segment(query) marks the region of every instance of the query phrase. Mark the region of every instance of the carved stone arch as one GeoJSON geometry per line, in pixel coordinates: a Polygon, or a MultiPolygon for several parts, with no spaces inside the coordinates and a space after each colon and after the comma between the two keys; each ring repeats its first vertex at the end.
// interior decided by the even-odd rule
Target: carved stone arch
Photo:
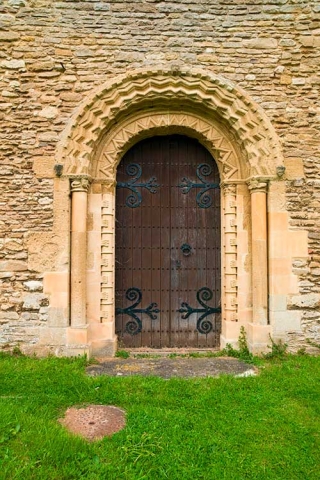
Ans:
{"type": "Polygon", "coordinates": [[[216,75],[198,70],[187,70],[179,72],[143,69],[134,71],[108,82],[96,90],[79,106],[64,132],[57,150],[57,163],[64,165],[63,177],[71,177],[72,203],[71,228],[71,326],[68,339],[80,339],[79,330],[83,329],[82,343],[87,343],[94,354],[105,353],[115,348],[114,267],[114,234],[115,216],[114,207],[116,168],[121,158],[132,145],[149,136],[178,133],[197,138],[209,151],[217,162],[222,182],[223,236],[222,261],[223,265],[222,306],[223,321],[222,344],[236,343],[241,323],[249,326],[249,342],[253,350],[263,348],[269,332],[267,305],[267,180],[276,177],[277,167],[284,164],[279,141],[273,127],[263,110],[242,90],[216,75]],[[246,214],[251,220],[251,226],[244,228],[246,214]],[[87,233],[87,212],[90,219],[90,231],[87,233]],[[248,191],[246,180],[251,180],[248,191]],[[87,288],[92,289],[88,296],[87,288]]]}
{"type": "Polygon", "coordinates": [[[220,125],[229,130],[236,140],[239,149],[242,153],[242,162],[247,162],[249,176],[274,176],[277,166],[282,165],[282,155],[279,141],[273,127],[263,110],[244,91],[227,80],[213,74],[194,69],[173,72],[169,70],[140,69],[128,73],[108,82],[96,90],[80,105],[67,126],[57,149],[57,161],[65,166],[64,173],[68,175],[88,175],[95,157],[97,145],[116,123],[138,111],[159,108],[183,112],[190,111],[197,113],[203,118],[209,119],[212,125],[220,125]]]}
{"type": "MultiPolygon", "coordinates": [[[[92,168],[89,173],[96,182],[114,183],[116,174],[116,167],[125,153],[136,143],[150,136],[176,134],[186,135],[198,139],[208,150],[216,161],[220,172],[220,177],[223,181],[247,178],[249,171],[241,171],[241,165],[239,161],[240,153],[230,140],[229,135],[216,125],[212,125],[209,120],[203,118],[196,114],[175,112],[173,110],[169,113],[162,111],[138,113],[114,126],[110,130],[99,147],[96,161],[92,163],[92,168]]],[[[242,165],[242,170],[247,165],[242,165]]]]}

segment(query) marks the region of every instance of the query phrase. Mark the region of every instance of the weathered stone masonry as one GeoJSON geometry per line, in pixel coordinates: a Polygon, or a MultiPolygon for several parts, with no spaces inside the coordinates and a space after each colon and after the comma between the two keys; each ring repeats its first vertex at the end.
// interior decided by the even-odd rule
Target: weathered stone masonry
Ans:
{"type": "MultiPolygon", "coordinates": [[[[65,173],[73,158],[63,158],[63,149],[72,153],[74,159],[78,158],[78,146],[90,144],[90,138],[72,138],[75,149],[67,141],[78,113],[87,123],[80,125],[85,133],[89,119],[82,111],[91,108],[88,99],[119,78],[129,78],[131,71],[150,72],[150,80],[162,70],[174,78],[198,70],[221,78],[243,92],[264,111],[280,141],[285,172],[282,177],[273,172],[265,180],[268,193],[269,311],[272,336],[288,342],[293,350],[308,345],[308,339],[319,343],[320,315],[320,10],[317,0],[255,0],[251,2],[214,0],[154,1],[92,1],[2,0],[0,4],[0,163],[0,346],[6,349],[18,345],[27,352],[66,354],[88,351],[88,336],[70,330],[70,250],[80,248],[71,244],[71,196],[77,194],[72,171],[65,173]],[[61,178],[55,174],[54,167],[57,163],[65,166],[61,178]]],[[[113,307],[112,298],[102,300],[106,286],[90,288],[97,283],[99,275],[112,282],[112,245],[101,244],[102,262],[90,250],[98,237],[105,242],[113,227],[100,223],[112,221],[113,207],[110,184],[94,182],[93,165],[85,188],[81,186],[79,199],[88,194],[87,238],[83,238],[77,221],[73,242],[79,237],[89,252],[81,271],[89,271],[89,316],[100,316],[91,306],[97,303],[110,313],[113,307]],[[91,266],[100,261],[99,273],[91,266]]],[[[252,190],[243,181],[236,188],[244,203],[237,203],[237,221],[228,231],[234,242],[225,257],[237,263],[238,279],[251,290],[249,274],[252,263],[250,241],[246,250],[241,243],[251,232],[248,226],[252,201],[252,190]]],[[[227,131],[236,154],[245,158],[247,143],[233,135],[231,126],[234,118],[222,112],[226,123],[222,127],[227,131]]],[[[117,133],[111,122],[109,130],[97,137],[91,160],[98,165],[99,155],[117,133]]],[[[226,215],[234,216],[235,189],[229,187],[230,203],[225,203],[226,215]]],[[[232,311],[251,310],[238,290],[239,304],[229,305],[232,311]]],[[[137,114],[130,109],[129,100],[121,106],[130,121],[137,122],[137,114]]],[[[227,300],[239,288],[235,282],[236,275],[233,269],[230,275],[231,288],[226,293],[227,300]]],[[[121,113],[114,112],[111,104],[110,116],[125,126],[121,113]]],[[[106,322],[103,333],[112,337],[111,326],[106,322]]],[[[196,90],[199,79],[193,74],[196,90]]],[[[187,87],[191,103],[193,94],[187,87]]],[[[164,114],[158,104],[159,116],[164,114]]]]}

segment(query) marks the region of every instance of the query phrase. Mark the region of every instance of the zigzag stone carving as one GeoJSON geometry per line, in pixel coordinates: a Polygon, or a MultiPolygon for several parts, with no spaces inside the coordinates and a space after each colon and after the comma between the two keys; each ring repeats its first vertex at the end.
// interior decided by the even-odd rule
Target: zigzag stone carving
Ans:
{"type": "Polygon", "coordinates": [[[280,145],[276,134],[269,120],[263,110],[243,91],[227,80],[213,74],[194,69],[177,72],[163,70],[141,69],[127,73],[95,90],[79,107],[65,131],[57,149],[57,159],[66,166],[64,170],[67,175],[79,175],[91,172],[97,146],[110,131],[111,127],[122,118],[130,116],[139,110],[146,112],[150,107],[166,109],[171,112],[187,113],[191,111],[212,126],[220,125],[228,128],[240,150],[244,153],[242,162],[246,164],[242,169],[247,171],[250,176],[275,175],[276,167],[283,163],[280,145]]]}
{"type": "Polygon", "coordinates": [[[236,178],[239,169],[237,156],[231,143],[227,137],[220,131],[207,121],[199,118],[195,115],[187,113],[183,114],[177,113],[150,113],[137,116],[132,120],[122,123],[110,131],[107,137],[101,153],[94,170],[91,174],[96,180],[114,180],[116,173],[116,167],[124,154],[131,146],[134,143],[144,137],[156,134],[179,133],[188,133],[201,139],[217,162],[220,172],[220,176],[226,179],[236,178]]]}

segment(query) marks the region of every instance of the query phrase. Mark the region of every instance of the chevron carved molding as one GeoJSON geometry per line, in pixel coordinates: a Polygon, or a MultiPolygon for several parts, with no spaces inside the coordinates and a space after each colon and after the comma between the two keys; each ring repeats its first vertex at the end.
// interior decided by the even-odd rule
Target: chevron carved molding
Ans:
{"type": "Polygon", "coordinates": [[[111,181],[115,179],[117,165],[125,153],[132,145],[146,136],[177,133],[186,134],[197,138],[202,141],[215,159],[218,165],[220,171],[220,175],[224,180],[237,178],[239,168],[238,159],[231,142],[225,135],[209,122],[189,113],[150,113],[138,116],[135,116],[134,120],[122,122],[108,134],[94,169],[91,174],[93,178],[104,181],[105,180],[111,181]]]}
{"type": "MultiPolygon", "coordinates": [[[[262,109],[242,90],[227,80],[213,74],[194,69],[177,72],[154,69],[142,69],[129,72],[110,81],[94,91],[79,107],[63,133],[57,149],[57,159],[64,164],[64,172],[68,175],[80,175],[89,174],[94,169],[97,147],[116,124],[120,124],[121,119],[129,117],[134,120],[134,116],[148,111],[152,117],[152,109],[164,109],[174,117],[175,113],[189,118],[194,114],[198,119],[200,128],[200,119],[214,130],[220,126],[228,130],[242,155],[240,159],[242,175],[256,176],[275,175],[276,167],[284,163],[279,140],[270,121],[262,109]]],[[[198,133],[207,138],[208,142],[212,142],[213,135],[209,138],[203,129],[198,133]]]]}

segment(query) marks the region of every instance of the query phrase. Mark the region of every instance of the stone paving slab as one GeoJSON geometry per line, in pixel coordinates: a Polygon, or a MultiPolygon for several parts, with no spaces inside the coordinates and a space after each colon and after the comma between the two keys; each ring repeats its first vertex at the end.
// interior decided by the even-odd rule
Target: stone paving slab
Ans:
{"type": "Polygon", "coordinates": [[[255,371],[252,366],[233,358],[181,358],[135,358],[121,359],[117,358],[104,361],[97,365],[92,365],[87,368],[87,374],[91,376],[105,375],[112,376],[121,376],[125,377],[138,375],[143,376],[155,376],[167,379],[174,377],[190,378],[217,377],[223,374],[228,374],[236,376],[248,376],[255,375],[255,371]]]}

